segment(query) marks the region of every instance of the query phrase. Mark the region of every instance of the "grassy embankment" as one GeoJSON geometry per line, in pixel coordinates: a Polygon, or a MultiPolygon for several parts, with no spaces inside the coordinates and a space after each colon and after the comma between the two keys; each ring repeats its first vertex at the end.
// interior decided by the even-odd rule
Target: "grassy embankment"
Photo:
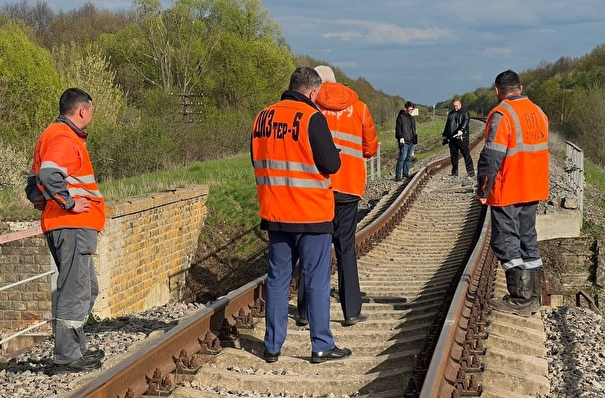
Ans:
{"type": "MultiPolygon", "coordinates": [[[[146,174],[131,178],[102,183],[101,190],[108,201],[114,201],[194,184],[204,184],[209,186],[209,196],[207,205],[209,209],[206,225],[209,231],[228,229],[248,229],[258,223],[257,204],[253,172],[248,153],[231,158],[202,162],[196,162],[187,166],[167,171],[146,174]]],[[[36,220],[39,216],[26,199],[22,187],[10,189],[0,189],[0,221],[28,220],[36,220]]],[[[418,124],[419,144],[415,156],[421,160],[441,150],[441,141],[440,136],[443,126],[443,119],[429,119],[425,122],[418,124]]],[[[585,180],[605,192],[605,172],[585,159],[585,180]]],[[[397,152],[397,147],[393,127],[379,128],[379,138],[383,155],[390,151],[397,152]]],[[[385,176],[393,170],[383,168],[382,172],[385,176]]],[[[605,203],[601,204],[605,211],[605,203]]]]}
{"type": "MultiPolygon", "coordinates": [[[[194,184],[204,184],[209,186],[210,193],[208,201],[209,213],[207,222],[216,225],[226,223],[233,226],[246,226],[258,222],[256,195],[253,171],[248,154],[243,154],[235,157],[217,160],[193,163],[187,166],[167,171],[150,173],[130,178],[102,183],[100,188],[107,201],[114,201],[194,184]]],[[[0,221],[10,221],[36,220],[39,216],[25,197],[22,187],[8,189],[0,189],[0,221]]],[[[419,124],[419,141],[426,142],[435,139],[437,127],[441,128],[442,121],[419,124]]],[[[393,129],[383,129],[379,130],[379,138],[383,151],[397,151],[393,129]]],[[[416,155],[420,159],[426,155],[419,149],[416,155]]]]}

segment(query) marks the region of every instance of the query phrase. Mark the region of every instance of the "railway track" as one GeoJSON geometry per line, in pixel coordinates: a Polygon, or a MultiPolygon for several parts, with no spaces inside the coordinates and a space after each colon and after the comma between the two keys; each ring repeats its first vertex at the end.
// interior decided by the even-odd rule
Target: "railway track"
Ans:
{"type": "MultiPolygon", "coordinates": [[[[331,299],[331,325],[336,343],[353,351],[352,357],[341,361],[311,364],[309,330],[294,325],[295,295],[292,300],[288,336],[278,362],[269,364],[262,359],[264,330],[263,277],[251,282],[217,301],[75,393],[72,397],[102,397],[135,398],[143,394],[178,397],[206,397],[241,394],[245,391],[283,397],[327,396],[402,397],[460,397],[465,396],[522,397],[547,390],[547,364],[535,358],[544,354],[540,317],[524,318],[489,313],[487,299],[503,295],[502,275],[498,276],[498,265],[488,249],[487,241],[489,226],[486,221],[486,208],[474,203],[473,186],[463,187],[460,181],[449,176],[449,159],[442,159],[419,171],[407,185],[390,193],[365,217],[357,236],[358,265],[364,302],[362,309],[369,319],[352,327],[344,327],[341,309],[336,297],[331,299]],[[513,348],[519,348],[527,358],[516,354],[513,348]],[[527,388],[528,380],[536,381],[527,388]]],[[[472,152],[476,159],[477,146],[472,152]]]]}

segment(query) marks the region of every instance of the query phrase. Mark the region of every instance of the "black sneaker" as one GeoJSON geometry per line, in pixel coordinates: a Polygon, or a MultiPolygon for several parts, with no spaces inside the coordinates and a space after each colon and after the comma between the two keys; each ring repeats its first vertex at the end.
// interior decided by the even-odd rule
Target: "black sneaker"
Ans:
{"type": "Polygon", "coordinates": [[[84,358],[88,361],[95,360],[100,360],[105,357],[105,353],[104,351],[100,349],[96,350],[90,350],[90,349],[83,353],[84,358]]]}
{"type": "Polygon", "coordinates": [[[54,364],[54,372],[73,372],[90,371],[101,367],[101,362],[98,360],[88,360],[83,356],[78,359],[69,363],[63,364],[54,364]]]}

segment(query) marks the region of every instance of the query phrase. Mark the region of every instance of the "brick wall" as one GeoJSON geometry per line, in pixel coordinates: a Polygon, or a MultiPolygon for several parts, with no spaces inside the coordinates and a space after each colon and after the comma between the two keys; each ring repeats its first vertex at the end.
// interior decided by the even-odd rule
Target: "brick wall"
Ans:
{"type": "Polygon", "coordinates": [[[199,235],[206,212],[205,204],[208,191],[207,187],[191,187],[128,200],[108,205],[107,223],[99,242],[97,259],[100,293],[95,306],[94,313],[102,318],[120,316],[125,314],[136,313],[180,298],[185,285],[185,276],[196,248],[199,235]]]}
{"type": "MultiPolygon", "coordinates": [[[[45,238],[38,228],[30,231],[16,232],[0,236],[0,286],[4,286],[50,271],[50,257],[45,238]]],[[[0,292],[0,335],[6,331],[22,329],[29,326],[51,318],[51,276],[47,276],[40,279],[0,292]]]]}
{"type": "MultiPolygon", "coordinates": [[[[99,237],[98,251],[94,258],[100,290],[93,312],[99,318],[113,317],[139,312],[180,298],[185,285],[186,272],[197,247],[198,238],[206,215],[207,186],[194,186],[107,204],[107,218],[105,228],[99,237]]],[[[44,236],[38,227],[30,230],[0,235],[0,287],[51,270],[51,259],[44,236]]],[[[0,335],[6,335],[51,317],[51,305],[52,277],[48,277],[0,292],[0,335]]]]}

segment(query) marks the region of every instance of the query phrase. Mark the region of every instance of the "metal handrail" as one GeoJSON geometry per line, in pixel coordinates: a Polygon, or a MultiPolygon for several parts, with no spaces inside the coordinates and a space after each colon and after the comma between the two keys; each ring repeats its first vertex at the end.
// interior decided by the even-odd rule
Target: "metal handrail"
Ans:
{"type": "Polygon", "coordinates": [[[44,273],[13,283],[2,287],[0,287],[0,292],[26,283],[38,279],[51,275],[55,273],[54,269],[53,271],[48,271],[44,273]]]}
{"type": "Polygon", "coordinates": [[[7,338],[0,340],[0,346],[13,339],[30,331],[40,327],[53,321],[54,319],[55,318],[47,320],[38,323],[27,328],[12,334],[7,337],[7,338]]]}
{"type": "MultiPolygon", "coordinates": [[[[28,230],[15,232],[0,236],[0,244],[4,244],[9,242],[34,236],[42,233],[41,228],[37,227],[28,230]]],[[[22,280],[0,287],[0,292],[46,277],[54,275],[57,272],[55,268],[51,270],[44,272],[22,280]]],[[[0,347],[7,342],[17,337],[25,334],[29,332],[53,321],[55,318],[51,318],[30,326],[22,330],[13,333],[4,338],[0,339],[0,347]]]]}
{"type": "Polygon", "coordinates": [[[584,155],[583,150],[571,142],[567,141],[566,146],[565,171],[566,171],[568,183],[572,186],[577,196],[578,207],[582,213],[583,210],[584,182],[584,155]]]}
{"type": "Polygon", "coordinates": [[[379,141],[378,146],[377,154],[370,158],[364,159],[366,167],[366,172],[369,179],[373,180],[381,177],[381,144],[379,141]],[[369,165],[369,171],[368,168],[368,163],[369,165]]]}

